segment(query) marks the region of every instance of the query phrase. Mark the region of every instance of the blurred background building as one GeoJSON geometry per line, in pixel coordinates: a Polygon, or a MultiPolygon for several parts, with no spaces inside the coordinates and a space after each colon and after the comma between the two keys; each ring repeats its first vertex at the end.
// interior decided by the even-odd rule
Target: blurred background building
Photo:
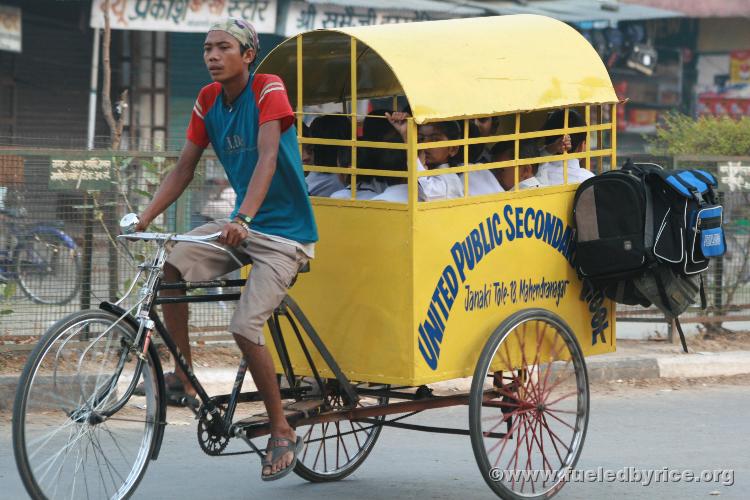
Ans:
{"type": "MultiPolygon", "coordinates": [[[[128,109],[123,110],[126,120],[123,149],[173,149],[181,146],[193,99],[209,78],[200,60],[201,42],[212,19],[229,15],[243,17],[256,24],[260,33],[262,57],[287,36],[310,29],[476,16],[526,13],[548,15],[570,24],[589,39],[609,69],[621,97],[629,101],[619,109],[621,151],[643,151],[645,135],[653,132],[661,114],[671,109],[690,114],[726,114],[736,116],[750,114],[750,4],[739,0],[524,0],[511,1],[387,0],[111,0],[113,83],[113,99],[126,87],[130,94],[128,109]]],[[[43,140],[62,146],[85,146],[88,130],[93,48],[101,26],[104,0],[57,1],[53,0],[0,0],[0,143],[32,143],[43,140]]],[[[108,145],[108,130],[98,108],[93,126],[98,147],[108,145]]],[[[100,81],[93,91],[100,93],[100,81]]]]}

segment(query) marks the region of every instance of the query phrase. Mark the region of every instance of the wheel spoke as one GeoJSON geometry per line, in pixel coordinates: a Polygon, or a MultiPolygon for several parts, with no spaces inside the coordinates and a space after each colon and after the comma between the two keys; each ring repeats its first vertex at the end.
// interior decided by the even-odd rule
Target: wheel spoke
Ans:
{"type": "Polygon", "coordinates": [[[566,451],[570,452],[570,449],[560,437],[553,431],[551,429],[546,419],[546,416],[543,415],[542,417],[544,421],[545,428],[552,438],[557,440],[560,445],[564,447],[566,451]]]}
{"type": "Polygon", "coordinates": [[[558,472],[563,465],[575,465],[586,428],[588,411],[588,388],[585,384],[585,365],[581,362],[582,354],[574,333],[550,312],[539,310],[525,310],[512,314],[493,334],[479,358],[470,400],[470,427],[474,451],[483,474],[488,474],[488,468],[499,466],[510,472],[502,481],[487,481],[491,488],[502,498],[524,496],[544,499],[559,486],[561,479],[558,472]],[[488,399],[484,395],[484,383],[488,376],[492,379],[494,391],[488,399]],[[489,436],[497,432],[504,424],[508,428],[502,437],[491,440],[489,436]],[[524,473],[537,470],[545,471],[542,478],[524,473]]]}
{"type": "MultiPolygon", "coordinates": [[[[313,482],[330,481],[341,479],[355,470],[366,457],[382,429],[377,424],[364,424],[360,421],[345,419],[310,425],[305,432],[306,451],[316,440],[321,442],[314,457],[309,453],[303,453],[295,469],[298,475],[313,482]]],[[[326,397],[327,403],[327,411],[336,412],[345,408],[341,394],[335,389],[326,397]]],[[[373,404],[372,398],[365,396],[357,403],[360,407],[384,404],[388,398],[378,397],[373,404]]]]}
{"type": "Polygon", "coordinates": [[[304,461],[307,455],[308,449],[309,451],[310,436],[315,425],[311,425],[306,434],[304,435],[303,440],[306,443],[308,443],[305,447],[303,452],[302,461],[304,461]]]}
{"type": "Polygon", "coordinates": [[[557,375],[555,379],[545,388],[543,396],[542,401],[546,400],[549,395],[555,389],[563,383],[571,378],[576,376],[575,371],[567,370],[570,366],[571,361],[569,359],[566,363],[558,372],[567,372],[567,375],[563,376],[557,375]]]}
{"type": "Polygon", "coordinates": [[[564,421],[555,415],[551,413],[550,412],[549,416],[557,420],[564,425],[571,429],[575,431],[575,427],[564,421]]]}
{"type": "Polygon", "coordinates": [[[565,394],[550,402],[545,402],[546,407],[547,406],[551,406],[559,402],[572,396],[577,396],[578,392],[577,391],[573,391],[565,394]]]}
{"type": "Polygon", "coordinates": [[[535,415],[535,420],[539,430],[539,435],[535,432],[533,436],[539,449],[541,454],[543,467],[546,465],[551,472],[552,470],[551,465],[547,459],[546,455],[544,452],[543,440],[545,439],[541,435],[542,425],[539,417],[535,415]]]}
{"type": "MultiPolygon", "coordinates": [[[[349,424],[353,432],[353,435],[357,444],[357,448],[361,450],[362,446],[359,440],[357,433],[354,429],[354,421],[353,423],[350,419],[349,422],[348,420],[349,424]]],[[[360,428],[361,430],[361,425],[360,428]]]]}

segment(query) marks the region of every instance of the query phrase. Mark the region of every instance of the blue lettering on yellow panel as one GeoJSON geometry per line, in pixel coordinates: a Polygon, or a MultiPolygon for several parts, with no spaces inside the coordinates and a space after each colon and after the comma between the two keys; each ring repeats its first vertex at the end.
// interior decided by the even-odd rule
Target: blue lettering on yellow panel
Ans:
{"type": "MultiPolygon", "coordinates": [[[[469,231],[464,239],[454,242],[450,248],[450,262],[444,269],[437,282],[423,321],[418,325],[418,347],[427,365],[433,370],[437,369],[441,346],[452,307],[455,303],[459,290],[464,288],[468,272],[472,270],[495,249],[518,239],[535,239],[543,242],[561,254],[571,266],[575,250],[574,231],[558,217],[551,213],[531,208],[515,207],[507,203],[498,213],[493,213],[469,231]]],[[[609,325],[607,319],[609,315],[602,293],[586,288],[584,295],[592,316],[592,345],[605,341],[605,331],[609,325]]],[[[541,284],[534,285],[549,294],[559,297],[559,286],[542,280],[541,284]]],[[[485,304],[488,294],[485,289],[474,298],[474,303],[485,304]]]]}

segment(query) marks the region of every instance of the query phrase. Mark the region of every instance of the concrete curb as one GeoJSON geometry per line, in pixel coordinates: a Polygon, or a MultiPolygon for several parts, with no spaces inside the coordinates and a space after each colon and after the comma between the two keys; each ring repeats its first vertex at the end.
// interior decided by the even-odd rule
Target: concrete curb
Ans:
{"type": "Polygon", "coordinates": [[[727,351],[725,352],[700,352],[693,354],[657,358],[661,378],[701,377],[730,376],[750,373],[750,351],[727,351]]]}
{"type": "MultiPolygon", "coordinates": [[[[665,378],[696,378],[750,374],[750,351],[726,351],[722,352],[699,352],[687,354],[624,356],[615,353],[587,358],[586,362],[590,383],[594,384],[611,381],[632,379],[639,380],[665,378]]],[[[235,368],[206,368],[196,367],[196,373],[209,394],[228,393],[231,389],[236,373],[235,368]]],[[[18,376],[0,376],[0,410],[12,410],[18,376]]],[[[430,384],[431,388],[438,392],[469,392],[472,379],[468,377],[430,384]]],[[[246,391],[256,390],[251,378],[247,373],[242,388],[246,391]]]]}
{"type": "Polygon", "coordinates": [[[601,359],[605,356],[587,358],[587,370],[590,383],[604,382],[621,379],[648,379],[661,378],[660,370],[657,357],[641,357],[623,358],[601,359]]]}

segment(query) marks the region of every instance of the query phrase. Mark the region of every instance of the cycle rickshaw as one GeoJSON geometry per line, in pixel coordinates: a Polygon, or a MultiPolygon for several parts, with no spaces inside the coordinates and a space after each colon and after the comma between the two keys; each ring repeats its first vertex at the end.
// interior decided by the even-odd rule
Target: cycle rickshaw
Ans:
{"type": "MultiPolygon", "coordinates": [[[[304,165],[307,171],[343,175],[352,182],[351,199],[312,198],[320,233],[312,272],[301,277],[268,323],[288,418],[307,442],[294,471],[311,482],[334,481],[347,476],[364,462],[384,426],[469,435],[481,474],[494,492],[504,498],[545,498],[559,491],[581,453],[589,415],[589,389],[584,357],[615,350],[615,307],[600,294],[583,288],[570,263],[574,248],[571,212],[575,185],[567,183],[567,168],[563,185],[476,196],[469,191],[469,176],[482,170],[511,167],[518,185],[519,166],[546,161],[577,161],[598,172],[615,163],[617,99],[603,63],[583,37],[567,25],[545,17],[524,15],[313,31],[283,41],[259,66],[258,71],[282,77],[296,112],[300,143],[342,147],[352,152],[348,166],[304,165]],[[359,101],[382,98],[394,108],[406,99],[411,109],[404,143],[358,140],[359,101]],[[351,121],[350,139],[322,139],[301,136],[307,106],[334,102],[351,121]],[[356,199],[356,177],[365,175],[398,178],[408,186],[408,201],[401,203],[356,199]],[[521,141],[584,132],[585,150],[539,158],[520,158],[521,141]],[[468,429],[427,427],[401,421],[418,411],[454,405],[468,405],[468,429]],[[464,197],[439,201],[419,201],[419,179],[447,173],[463,174],[464,197]],[[409,168],[402,171],[357,167],[362,148],[404,150],[409,168]],[[419,151],[446,146],[462,147],[463,164],[442,170],[417,170],[419,151]],[[511,160],[471,165],[468,147],[512,140],[514,154],[511,160]],[[418,126],[448,120],[463,122],[463,138],[437,142],[419,141],[418,126]],[[471,392],[439,396],[428,385],[472,375],[471,392]],[[469,120],[483,117],[497,118],[498,130],[485,137],[469,136],[469,120]],[[565,109],[562,129],[538,131],[548,110],[565,109]],[[585,126],[569,127],[568,116],[573,108],[585,117],[585,126]]],[[[125,498],[134,491],[150,459],[157,459],[166,422],[162,369],[151,337],[158,332],[175,358],[188,368],[152,306],[169,301],[210,301],[237,298],[238,294],[156,297],[159,289],[239,285],[243,280],[194,283],[161,283],[166,241],[211,239],[143,232],[119,238],[155,241],[157,251],[139,267],[146,279],[131,309],[104,302],[98,311],[82,312],[60,321],[47,333],[31,356],[20,382],[14,413],[14,451],[24,483],[34,498],[85,495],[125,498]],[[145,396],[132,395],[137,381],[144,380],[145,396]]],[[[252,439],[270,432],[265,413],[234,420],[237,404],[259,400],[258,393],[241,391],[246,365],[241,361],[232,394],[210,397],[190,371],[202,405],[197,409],[199,446],[210,455],[222,455],[230,439],[241,438],[260,454],[252,439]]]]}

